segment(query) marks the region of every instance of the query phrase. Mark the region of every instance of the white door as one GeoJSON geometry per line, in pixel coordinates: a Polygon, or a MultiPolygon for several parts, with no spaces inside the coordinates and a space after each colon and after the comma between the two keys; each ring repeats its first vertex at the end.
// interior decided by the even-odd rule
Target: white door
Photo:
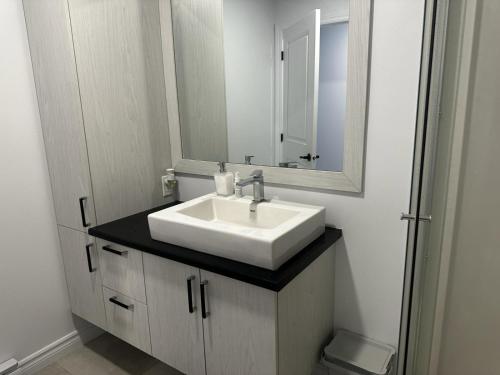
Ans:
{"type": "Polygon", "coordinates": [[[276,323],[277,309],[277,294],[269,290],[206,271],[201,270],[202,287],[201,285],[202,310],[205,346],[206,370],[206,375],[277,375],[277,327],[276,323]]]}
{"type": "Polygon", "coordinates": [[[203,332],[199,294],[200,286],[199,269],[173,261],[148,254],[143,254],[146,289],[151,337],[152,355],[162,361],[182,372],[189,375],[205,375],[205,366],[203,332]]]}
{"type": "Polygon", "coordinates": [[[318,92],[320,33],[320,10],[316,9],[308,15],[283,31],[282,47],[283,51],[283,117],[282,140],[282,162],[298,162],[300,167],[314,168],[316,156],[317,110],[318,92]]]}
{"type": "Polygon", "coordinates": [[[72,312],[84,319],[102,328],[106,329],[106,321],[101,278],[99,267],[98,253],[93,238],[82,232],[61,226],[58,226],[61,247],[66,277],[72,312]]]}

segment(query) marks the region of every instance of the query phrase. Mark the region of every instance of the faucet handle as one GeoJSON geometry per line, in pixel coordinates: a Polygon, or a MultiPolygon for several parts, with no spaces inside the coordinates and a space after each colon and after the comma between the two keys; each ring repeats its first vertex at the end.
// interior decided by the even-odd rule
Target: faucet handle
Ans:
{"type": "Polygon", "coordinates": [[[261,169],[258,169],[253,171],[250,173],[251,178],[252,177],[261,177],[263,175],[263,171],[261,169]]]}

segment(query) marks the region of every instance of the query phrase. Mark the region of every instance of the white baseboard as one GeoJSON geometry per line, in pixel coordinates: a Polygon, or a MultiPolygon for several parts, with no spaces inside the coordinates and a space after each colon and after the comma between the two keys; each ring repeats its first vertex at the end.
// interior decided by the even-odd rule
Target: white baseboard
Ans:
{"type": "Polygon", "coordinates": [[[23,359],[19,361],[18,368],[8,375],[31,375],[56,361],[65,355],[77,349],[81,348],[83,344],[101,335],[103,331],[97,327],[89,326],[83,330],[77,331],[76,330],[64,336],[23,359]]]}

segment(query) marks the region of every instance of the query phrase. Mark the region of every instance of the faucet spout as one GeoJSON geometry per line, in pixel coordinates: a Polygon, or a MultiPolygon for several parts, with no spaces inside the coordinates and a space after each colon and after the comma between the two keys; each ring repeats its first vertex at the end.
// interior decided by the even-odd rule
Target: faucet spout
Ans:
{"type": "Polygon", "coordinates": [[[253,186],[253,198],[252,203],[250,207],[250,212],[256,212],[256,204],[261,202],[265,200],[264,193],[264,179],[262,170],[254,170],[248,178],[240,180],[237,184],[237,186],[242,187],[252,184],[253,186]]]}

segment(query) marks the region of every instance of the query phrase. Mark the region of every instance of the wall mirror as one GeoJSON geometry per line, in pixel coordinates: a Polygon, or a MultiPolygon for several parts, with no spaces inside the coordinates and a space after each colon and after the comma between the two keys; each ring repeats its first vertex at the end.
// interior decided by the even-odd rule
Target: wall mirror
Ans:
{"type": "Polygon", "coordinates": [[[170,98],[169,113],[173,159],[177,172],[211,175],[216,172],[216,161],[227,161],[229,170],[239,170],[243,176],[258,166],[262,169],[268,182],[333,190],[360,192],[362,188],[363,165],[367,101],[371,2],[354,0],[169,0],[164,5],[164,48],[173,48],[175,56],[165,56],[167,94],[170,98]]]}

